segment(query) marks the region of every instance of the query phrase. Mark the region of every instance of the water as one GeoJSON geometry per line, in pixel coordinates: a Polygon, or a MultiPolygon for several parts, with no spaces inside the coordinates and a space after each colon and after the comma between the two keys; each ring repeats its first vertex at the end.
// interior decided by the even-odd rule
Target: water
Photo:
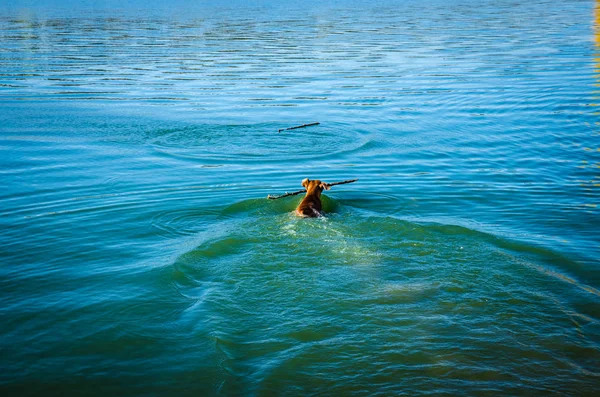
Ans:
{"type": "Polygon", "coordinates": [[[599,6],[590,1],[452,1],[405,1],[228,4],[97,2],[79,5],[62,2],[19,1],[0,6],[0,301],[0,388],[4,395],[336,395],[591,395],[600,385],[600,215],[599,210],[600,161],[598,103],[599,6]],[[324,198],[325,219],[298,219],[292,213],[301,196],[269,201],[266,196],[300,189],[304,177],[332,182],[359,177],[358,183],[334,187],[324,198]],[[280,128],[320,121],[319,126],[277,133],[280,128]]]}

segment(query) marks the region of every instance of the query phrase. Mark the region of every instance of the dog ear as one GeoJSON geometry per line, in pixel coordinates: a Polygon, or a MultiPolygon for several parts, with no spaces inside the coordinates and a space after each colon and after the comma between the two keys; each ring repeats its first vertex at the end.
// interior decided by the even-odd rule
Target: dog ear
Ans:
{"type": "Polygon", "coordinates": [[[330,190],[330,185],[327,183],[324,182],[320,184],[321,189],[330,190]]]}
{"type": "Polygon", "coordinates": [[[302,179],[302,186],[306,188],[308,187],[308,183],[311,181],[307,178],[306,177],[303,181],[302,179]]]}

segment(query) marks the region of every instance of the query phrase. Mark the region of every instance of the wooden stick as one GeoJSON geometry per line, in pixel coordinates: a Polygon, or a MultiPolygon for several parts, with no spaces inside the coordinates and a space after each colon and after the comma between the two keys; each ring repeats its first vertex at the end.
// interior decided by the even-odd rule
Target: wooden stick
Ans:
{"type": "MultiPolygon", "coordinates": [[[[287,191],[285,194],[276,196],[268,195],[267,199],[277,199],[289,196],[296,195],[303,193],[304,193],[308,190],[304,189],[299,191],[288,193],[287,191]]],[[[354,179],[352,180],[348,180],[339,182],[329,183],[326,185],[331,186],[332,186],[350,183],[356,182],[359,179],[354,179]]]]}
{"type": "Polygon", "coordinates": [[[306,127],[318,125],[320,124],[319,122],[315,122],[315,123],[304,124],[299,126],[297,126],[281,129],[278,130],[278,133],[282,132],[280,131],[291,130],[300,128],[304,128],[306,127]]]}
{"type": "Polygon", "coordinates": [[[289,196],[301,194],[306,192],[306,188],[302,190],[290,193],[286,192],[285,194],[276,196],[268,195],[267,199],[278,199],[289,196]]]}

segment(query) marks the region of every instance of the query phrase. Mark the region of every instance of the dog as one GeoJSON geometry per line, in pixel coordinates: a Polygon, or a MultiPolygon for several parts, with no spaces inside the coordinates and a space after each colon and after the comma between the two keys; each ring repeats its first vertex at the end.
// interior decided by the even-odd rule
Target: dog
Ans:
{"type": "Polygon", "coordinates": [[[296,209],[296,215],[303,217],[318,217],[323,216],[321,212],[322,208],[320,197],[323,190],[330,190],[330,184],[317,180],[310,180],[307,178],[302,181],[302,186],[307,189],[306,195],[296,209]]]}

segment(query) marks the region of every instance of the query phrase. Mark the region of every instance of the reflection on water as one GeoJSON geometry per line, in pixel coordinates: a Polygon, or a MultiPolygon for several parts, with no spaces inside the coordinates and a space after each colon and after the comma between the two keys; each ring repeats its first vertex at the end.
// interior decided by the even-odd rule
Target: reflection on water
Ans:
{"type": "MultiPolygon", "coordinates": [[[[600,91],[597,87],[600,87],[600,2],[596,0],[594,10],[594,34],[595,52],[593,56],[594,57],[595,67],[594,72],[596,80],[594,85],[596,88],[591,106],[597,107],[600,91]]],[[[591,163],[587,160],[582,161],[581,168],[592,168],[595,175],[589,179],[579,181],[586,189],[586,190],[591,192],[596,190],[595,188],[600,187],[600,177],[597,170],[600,169],[600,160],[596,159],[596,162],[591,163]]],[[[592,127],[593,135],[597,136],[600,132],[598,127],[600,124],[597,122],[588,126],[592,127]]],[[[595,146],[582,148],[588,152],[600,152],[600,145],[596,145],[595,146]]],[[[585,206],[589,208],[597,208],[598,203],[586,203],[585,206]]],[[[594,111],[594,116],[599,116],[600,112],[594,111]]]]}
{"type": "Polygon", "coordinates": [[[2,304],[0,387],[5,394],[238,395],[557,394],[592,395],[598,384],[600,337],[598,324],[600,239],[597,188],[600,181],[597,113],[599,5],[590,2],[430,1],[333,2],[219,5],[177,0],[164,7],[134,1],[79,5],[53,0],[49,3],[19,2],[0,6],[0,288],[2,304]],[[303,178],[333,181],[359,178],[359,182],[335,187],[322,198],[327,218],[302,220],[292,214],[301,197],[267,200],[266,195],[298,190],[303,178]],[[282,128],[320,121],[315,127],[277,132],[282,128]]]}

